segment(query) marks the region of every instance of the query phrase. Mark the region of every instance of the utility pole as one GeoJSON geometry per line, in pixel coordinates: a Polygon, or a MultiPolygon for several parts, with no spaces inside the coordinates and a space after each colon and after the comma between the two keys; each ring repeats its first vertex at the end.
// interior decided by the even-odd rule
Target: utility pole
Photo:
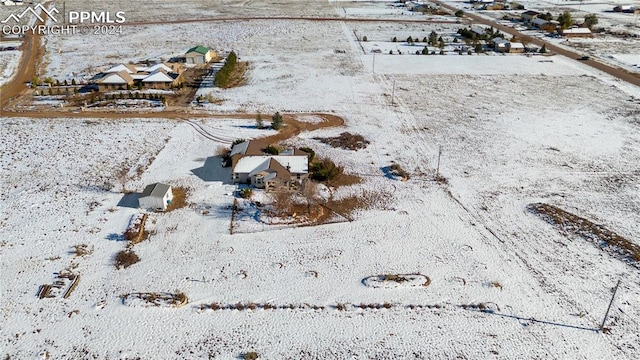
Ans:
{"type": "Polygon", "coordinates": [[[372,73],[376,74],[375,73],[375,53],[373,53],[373,68],[372,73]]]}
{"type": "Polygon", "coordinates": [[[395,99],[394,101],[395,95],[395,80],[393,81],[392,94],[392,105],[395,105],[395,99]]]}
{"type": "Polygon", "coordinates": [[[436,180],[439,176],[439,174],[440,160],[442,151],[442,147],[443,146],[439,145],[438,156],[437,163],[436,176],[436,180]]]}
{"type": "Polygon", "coordinates": [[[604,329],[605,324],[607,320],[609,313],[615,298],[616,294],[617,291],[620,284],[620,280],[619,279],[614,289],[613,290],[613,294],[610,302],[606,312],[602,323],[600,327],[600,328],[601,333],[604,329]]]}

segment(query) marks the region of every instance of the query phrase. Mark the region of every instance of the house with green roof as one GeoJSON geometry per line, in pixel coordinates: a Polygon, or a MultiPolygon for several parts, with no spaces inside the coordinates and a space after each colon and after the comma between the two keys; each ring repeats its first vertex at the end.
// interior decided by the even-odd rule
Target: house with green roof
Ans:
{"type": "Polygon", "coordinates": [[[210,62],[216,55],[214,51],[207,47],[199,45],[188,50],[185,55],[187,65],[188,64],[204,64],[210,62]]]}

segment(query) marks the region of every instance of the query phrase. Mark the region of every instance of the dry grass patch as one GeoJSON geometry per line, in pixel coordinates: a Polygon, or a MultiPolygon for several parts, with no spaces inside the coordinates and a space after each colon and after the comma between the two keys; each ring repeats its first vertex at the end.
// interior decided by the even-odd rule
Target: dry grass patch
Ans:
{"type": "Polygon", "coordinates": [[[558,228],[564,234],[571,234],[582,238],[590,242],[604,250],[610,254],[623,260],[636,267],[640,267],[640,246],[637,245],[603,226],[554,206],[542,203],[534,203],[527,206],[529,211],[540,216],[544,220],[558,228]]]}
{"type": "Polygon", "coordinates": [[[186,295],[177,289],[175,293],[169,293],[165,292],[161,293],[152,292],[144,293],[132,293],[122,296],[123,302],[129,305],[134,305],[141,302],[145,305],[152,306],[158,306],[180,307],[185,305],[188,303],[188,299],[186,295]]]}
{"type": "Polygon", "coordinates": [[[121,250],[116,256],[115,261],[115,265],[116,269],[126,268],[140,261],[140,258],[131,250],[121,250]]]}
{"type": "Polygon", "coordinates": [[[313,139],[318,140],[335,148],[340,148],[357,151],[359,149],[363,149],[367,147],[370,142],[361,135],[357,134],[352,134],[348,132],[342,132],[339,136],[335,137],[329,137],[325,138],[317,137],[313,139]]]}
{"type": "Polygon", "coordinates": [[[390,173],[395,176],[401,177],[403,181],[407,181],[410,177],[408,173],[399,165],[400,164],[395,163],[388,167],[390,168],[389,169],[390,173]]]}
{"type": "Polygon", "coordinates": [[[167,207],[166,212],[168,212],[188,206],[187,199],[189,193],[189,189],[182,187],[173,187],[172,190],[173,194],[173,198],[170,203],[167,207]]]}
{"type": "Polygon", "coordinates": [[[77,257],[82,257],[90,255],[93,253],[93,246],[90,247],[86,244],[80,244],[78,245],[74,245],[73,248],[72,253],[77,257]]]}

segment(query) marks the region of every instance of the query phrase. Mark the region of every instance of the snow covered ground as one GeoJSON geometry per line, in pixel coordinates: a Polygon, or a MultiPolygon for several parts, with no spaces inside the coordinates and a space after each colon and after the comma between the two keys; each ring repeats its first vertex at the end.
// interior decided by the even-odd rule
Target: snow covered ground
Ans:
{"type": "Polygon", "coordinates": [[[21,56],[21,51],[14,50],[12,51],[0,51],[0,86],[4,85],[4,84],[10,80],[18,67],[21,56]]]}
{"type": "MultiPolygon", "coordinates": [[[[635,359],[640,347],[640,312],[635,305],[640,294],[640,275],[634,268],[610,256],[583,239],[567,237],[525,209],[530,202],[548,202],[596,222],[637,243],[640,220],[640,101],[638,88],[618,82],[571,59],[559,57],[493,56],[376,56],[374,74],[371,55],[364,55],[350,26],[336,22],[254,21],[226,22],[204,35],[201,25],[166,25],[141,29],[132,38],[149,37],[148,53],[166,54],[208,39],[222,48],[237,50],[250,64],[246,85],[226,90],[200,89],[224,100],[223,105],[210,105],[210,110],[258,112],[333,112],[346,118],[346,127],[301,133],[289,143],[313,147],[319,156],[329,157],[365,181],[341,192],[377,191],[383,206],[355,213],[355,221],[314,227],[272,229],[260,223],[255,233],[229,235],[232,201],[229,169],[218,168],[217,147],[229,145],[205,139],[188,123],[156,119],[3,119],[0,147],[0,230],[2,319],[1,354],[17,358],[200,358],[233,359],[251,350],[268,359],[391,358],[517,358],[635,359]],[[137,192],[156,180],[189,188],[188,207],[164,214],[150,214],[155,234],[133,247],[141,262],[116,271],[112,260],[125,245],[120,236],[137,210],[119,191],[122,186],[137,192]],[[190,303],[180,308],[129,306],[120,296],[136,292],[178,292],[186,293],[190,303]],[[38,286],[53,282],[57,272],[68,268],[82,276],[70,298],[37,299],[38,286]],[[432,283],[425,287],[374,288],[363,285],[363,279],[382,274],[416,274],[428,276],[432,283]],[[372,143],[358,152],[332,148],[312,138],[336,135],[344,131],[361,134],[372,143]],[[623,280],[608,323],[609,335],[597,332],[616,281],[623,280]],[[386,177],[382,169],[394,161],[412,175],[406,182],[386,177]],[[90,244],[93,253],[79,258],[71,253],[73,245],[90,244]],[[278,309],[238,309],[237,303],[276,304],[278,309]],[[440,172],[449,184],[437,184],[432,180],[441,146],[440,172]],[[174,44],[161,43],[158,33],[171,29],[174,44]],[[128,180],[123,185],[117,172],[129,168],[128,180]],[[204,309],[215,302],[226,309],[204,309]]],[[[59,48],[78,48],[78,53],[52,51],[48,70],[80,72],[96,59],[95,45],[68,38],[55,38],[59,48]]],[[[253,119],[191,119],[223,139],[249,138],[274,134],[254,127],[253,119]]],[[[124,40],[119,48],[103,43],[104,49],[134,49],[135,40],[124,40]]],[[[145,47],[124,60],[144,56],[145,47]]]]}

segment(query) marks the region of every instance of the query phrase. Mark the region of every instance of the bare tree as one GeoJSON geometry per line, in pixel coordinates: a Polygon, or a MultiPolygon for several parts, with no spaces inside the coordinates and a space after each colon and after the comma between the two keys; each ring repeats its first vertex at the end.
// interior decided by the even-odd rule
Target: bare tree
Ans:
{"type": "Polygon", "coordinates": [[[117,177],[118,181],[121,185],[121,190],[122,194],[127,192],[126,188],[126,184],[127,184],[130,178],[129,177],[129,169],[125,166],[123,166],[117,173],[117,177]]]}

